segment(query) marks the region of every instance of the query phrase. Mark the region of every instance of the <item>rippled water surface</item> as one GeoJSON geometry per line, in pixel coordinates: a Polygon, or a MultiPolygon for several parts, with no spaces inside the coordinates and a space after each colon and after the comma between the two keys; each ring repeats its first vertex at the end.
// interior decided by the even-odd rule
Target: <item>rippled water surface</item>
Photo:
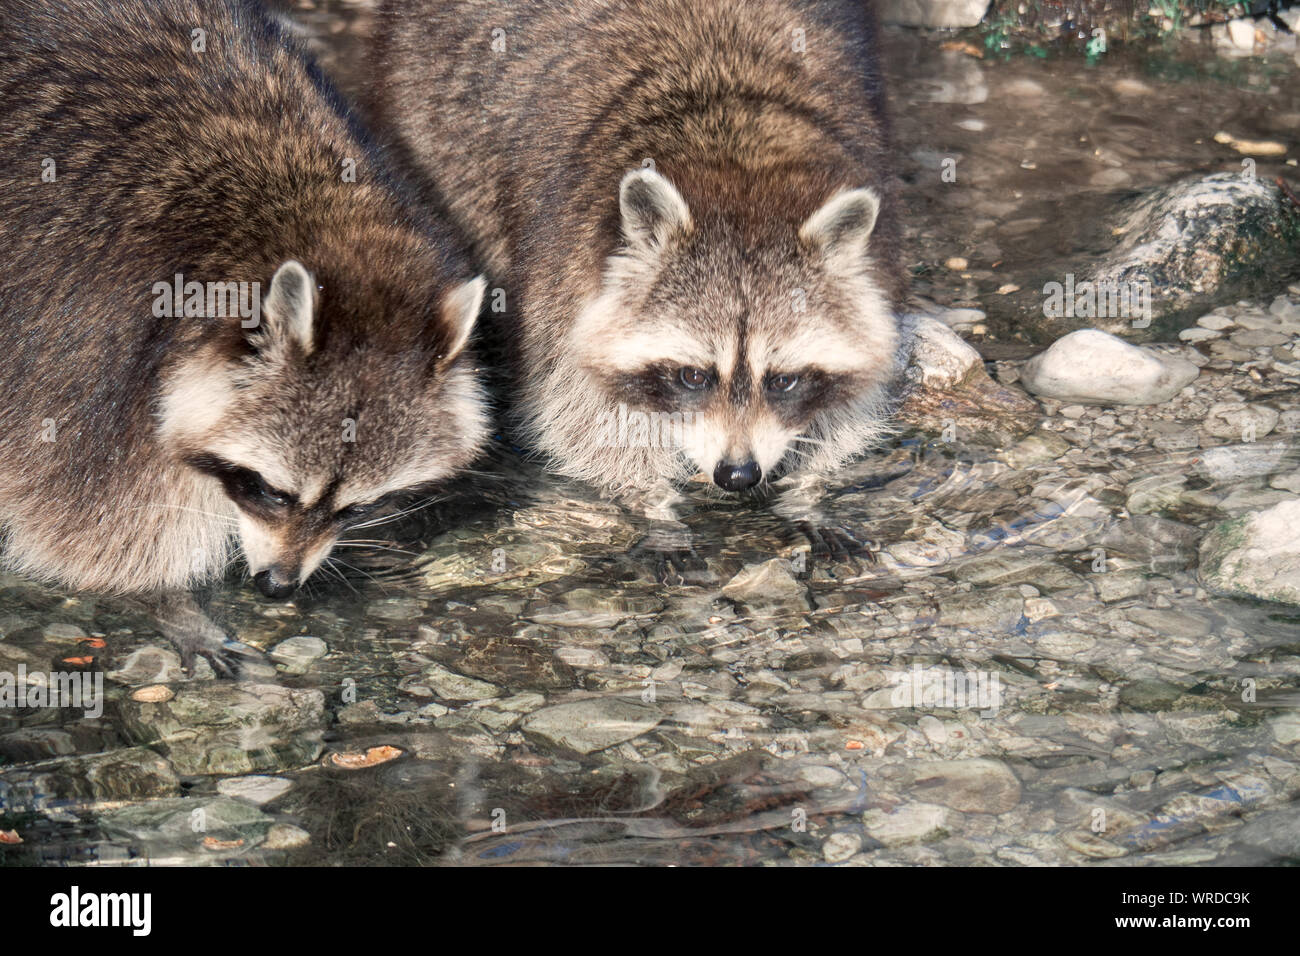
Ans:
{"type": "MultiPolygon", "coordinates": [[[[548,476],[500,437],[477,477],[419,512],[367,531],[381,546],[344,549],[342,577],[321,576],[293,603],[266,604],[237,575],[206,599],[210,619],[270,657],[242,681],[216,680],[203,662],[190,680],[149,615],[127,603],[0,578],[0,669],[105,673],[103,715],[48,709],[0,711],[0,826],[23,841],[0,845],[0,862],[53,863],[866,864],[1232,864],[1300,862],[1300,606],[1211,596],[1198,579],[1199,548],[1208,528],[1300,493],[1300,385],[1261,354],[1231,361],[1206,349],[1197,385],[1158,408],[1080,408],[1045,402],[1043,422],[1023,440],[996,448],[905,433],[839,475],[825,505],[832,523],[869,545],[874,558],[823,556],[764,502],[723,502],[696,488],[684,515],[702,569],[685,583],[666,587],[640,543],[645,523],[579,485],[548,476]],[[1207,429],[1207,408],[1224,400],[1268,403],[1279,424],[1248,447],[1207,429]],[[1236,467],[1206,467],[1204,450],[1217,445],[1236,467]]],[[[1033,333],[998,315],[996,288],[1071,267],[1096,213],[1126,191],[1240,163],[1212,141],[1215,130],[1294,143],[1300,130],[1300,73],[1292,60],[1221,62],[1194,48],[1114,57],[1088,69],[1075,60],[983,62],[901,31],[887,34],[918,291],[945,304],[985,309],[991,369],[1011,383],[1033,333]],[[939,159],[958,155],[959,183],[940,182],[939,159]],[[932,102],[960,96],[962,88],[988,87],[981,103],[932,102]],[[963,272],[942,267],[951,255],[970,260],[963,272]]],[[[335,3],[299,15],[347,86],[366,22],[365,6],[335,3]]],[[[1280,271],[1257,301],[1300,293],[1280,271]]],[[[1260,159],[1260,175],[1297,177],[1294,167],[1260,159]]]]}

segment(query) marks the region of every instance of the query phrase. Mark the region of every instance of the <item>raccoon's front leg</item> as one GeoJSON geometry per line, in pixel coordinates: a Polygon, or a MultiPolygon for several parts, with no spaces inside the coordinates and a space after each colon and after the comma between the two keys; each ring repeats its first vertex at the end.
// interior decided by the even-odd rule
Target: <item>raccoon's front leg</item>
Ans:
{"type": "Polygon", "coordinates": [[[858,557],[874,562],[877,546],[864,535],[856,534],[829,519],[820,506],[825,494],[825,478],[819,474],[806,474],[792,480],[789,486],[779,493],[772,504],[772,512],[783,518],[808,539],[813,555],[837,560],[858,557]]]}
{"type": "Polygon", "coordinates": [[[632,548],[633,555],[654,561],[656,578],[664,584],[706,584],[710,577],[707,565],[695,550],[691,530],[677,518],[676,505],[681,499],[675,492],[667,489],[657,489],[653,492],[626,497],[625,502],[631,509],[641,511],[649,521],[648,531],[632,548]]]}
{"type": "Polygon", "coordinates": [[[139,599],[154,618],[162,634],[176,646],[187,675],[192,677],[198,657],[206,659],[218,677],[233,679],[263,679],[274,676],[274,669],[257,649],[232,639],[208,616],[197,594],[183,591],[161,593],[139,599]]]}

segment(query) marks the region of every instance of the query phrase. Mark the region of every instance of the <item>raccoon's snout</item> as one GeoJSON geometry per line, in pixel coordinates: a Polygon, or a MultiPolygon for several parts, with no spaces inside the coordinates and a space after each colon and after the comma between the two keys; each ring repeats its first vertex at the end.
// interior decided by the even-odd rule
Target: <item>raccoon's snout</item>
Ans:
{"type": "Polygon", "coordinates": [[[728,491],[737,492],[751,488],[759,482],[762,473],[760,467],[756,461],[751,460],[741,464],[733,464],[725,462],[719,462],[715,468],[713,479],[718,486],[728,491]]]}
{"type": "Polygon", "coordinates": [[[273,566],[258,572],[254,576],[254,581],[259,590],[265,597],[278,600],[286,599],[296,591],[298,584],[297,575],[288,573],[282,568],[278,566],[273,566]]]}

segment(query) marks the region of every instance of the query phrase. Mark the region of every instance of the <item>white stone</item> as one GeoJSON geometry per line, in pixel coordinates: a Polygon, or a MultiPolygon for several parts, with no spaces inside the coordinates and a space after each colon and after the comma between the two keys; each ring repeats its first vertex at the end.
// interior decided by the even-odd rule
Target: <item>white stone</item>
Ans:
{"type": "Polygon", "coordinates": [[[1089,404],[1149,405],[1167,401],[1197,378],[1199,371],[1194,364],[1176,356],[1168,356],[1130,344],[1114,336],[1096,329],[1083,329],[1068,334],[1028,361],[1022,371],[1020,381],[1030,392],[1059,400],[1089,404]]]}
{"type": "Polygon", "coordinates": [[[928,316],[916,316],[915,321],[915,338],[911,365],[919,371],[921,384],[929,388],[945,388],[955,386],[964,380],[974,368],[983,363],[978,351],[949,328],[946,324],[928,316]]]}
{"type": "Polygon", "coordinates": [[[976,26],[980,23],[989,6],[989,0],[884,0],[879,9],[882,22],[907,26],[935,28],[956,28],[976,26]]]}
{"type": "Polygon", "coordinates": [[[608,657],[598,649],[574,646],[561,646],[555,650],[555,656],[566,664],[579,669],[595,670],[607,667],[610,663],[608,657]]]}
{"type": "Polygon", "coordinates": [[[861,838],[857,834],[845,832],[839,832],[831,835],[823,846],[823,857],[829,863],[837,863],[845,861],[860,851],[861,847],[861,838]]]}
{"type": "Polygon", "coordinates": [[[308,636],[288,638],[271,649],[269,658],[286,672],[292,674],[304,674],[314,661],[324,656],[328,649],[326,643],[319,638],[308,636]]]}
{"type": "Polygon", "coordinates": [[[1232,327],[1236,324],[1233,318],[1217,312],[1213,312],[1197,319],[1197,325],[1202,328],[1214,331],[1221,331],[1232,327]]]}
{"type": "Polygon", "coordinates": [[[1255,37],[1255,26],[1253,20],[1245,19],[1238,19],[1228,22],[1228,36],[1235,47],[1246,51],[1253,50],[1255,37]]]}
{"type": "Polygon", "coordinates": [[[929,804],[906,804],[888,812],[879,808],[873,808],[863,813],[863,821],[869,835],[874,839],[887,846],[898,846],[921,842],[940,836],[950,824],[952,813],[945,807],[929,804]]]}
{"type": "Polygon", "coordinates": [[[1201,547],[1201,579],[1206,588],[1216,593],[1244,595],[1291,604],[1300,604],[1300,498],[1293,498],[1279,503],[1265,510],[1250,513],[1221,524],[1208,534],[1201,547]]]}

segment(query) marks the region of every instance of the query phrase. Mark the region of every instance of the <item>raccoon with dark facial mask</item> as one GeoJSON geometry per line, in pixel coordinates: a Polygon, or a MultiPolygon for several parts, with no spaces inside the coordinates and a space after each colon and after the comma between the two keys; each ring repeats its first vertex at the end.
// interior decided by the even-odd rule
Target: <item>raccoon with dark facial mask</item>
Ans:
{"type": "Polygon", "coordinates": [[[487,434],[487,413],[467,343],[485,288],[445,228],[416,211],[321,75],[257,3],[220,0],[6,0],[0,34],[0,261],[0,380],[9,397],[0,408],[0,511],[4,559],[21,573],[75,588],[127,593],[189,588],[216,577],[240,551],[263,594],[286,598],[324,562],[340,533],[393,493],[441,481],[471,462],[487,434]]]}
{"type": "Polygon", "coordinates": [[[528,435],[559,471],[618,492],[636,489],[653,501],[671,501],[667,488],[701,472],[726,492],[744,491],[783,475],[822,476],[883,437],[909,341],[898,315],[906,293],[887,123],[870,6],[853,0],[623,0],[534,3],[493,0],[390,0],[380,11],[374,110],[467,232],[510,297],[519,328],[520,410],[528,435]]]}

